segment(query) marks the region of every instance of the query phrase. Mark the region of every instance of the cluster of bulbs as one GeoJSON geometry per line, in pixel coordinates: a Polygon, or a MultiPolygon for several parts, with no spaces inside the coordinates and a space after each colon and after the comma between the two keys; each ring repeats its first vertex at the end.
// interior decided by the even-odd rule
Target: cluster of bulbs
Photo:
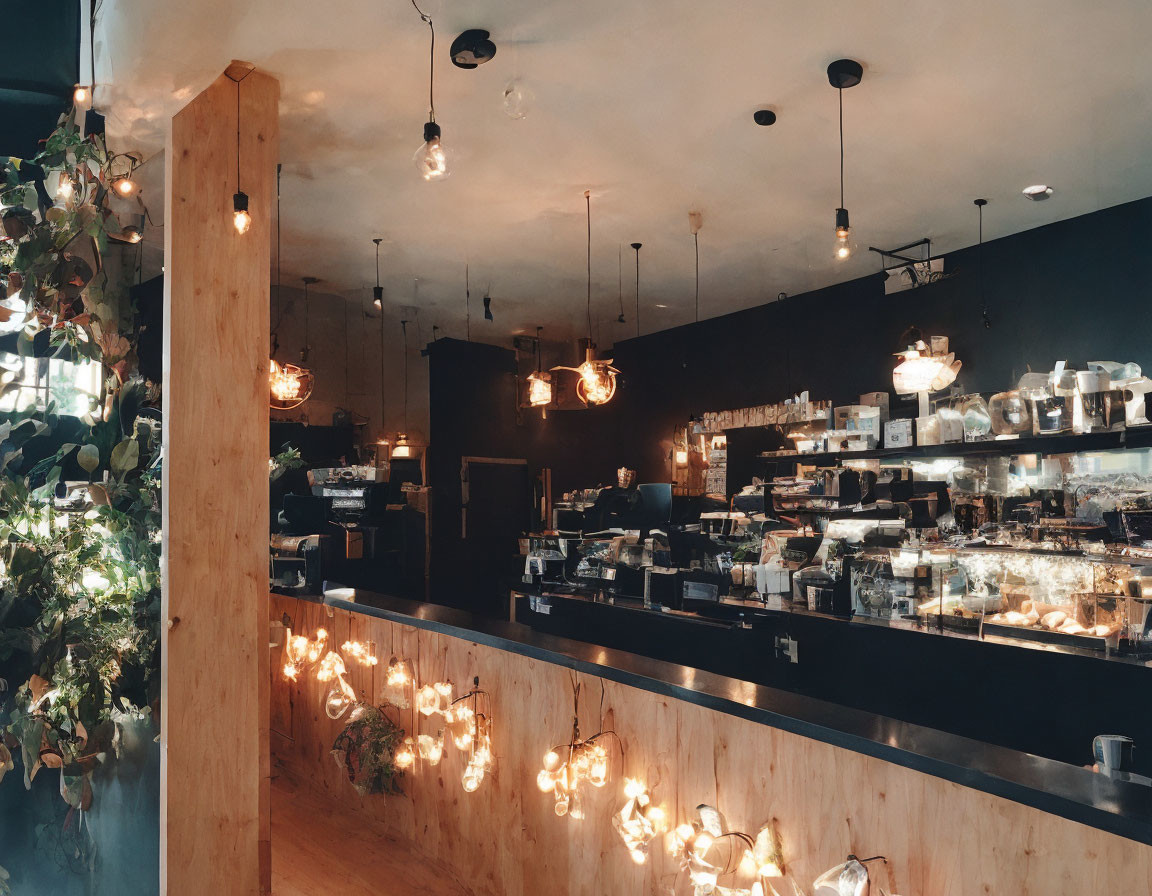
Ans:
{"type": "Polygon", "coordinates": [[[665,830],[666,818],[663,808],[653,803],[646,785],[638,779],[626,778],[624,786],[625,804],[613,817],[613,825],[635,863],[642,864],[646,863],[652,841],[665,830]]]}
{"type": "Polygon", "coordinates": [[[581,740],[577,732],[569,744],[549,750],[543,758],[543,767],[537,777],[537,785],[542,792],[554,794],[555,799],[554,808],[556,815],[579,820],[585,817],[580,790],[582,783],[586,782],[597,788],[605,786],[609,777],[609,763],[607,751],[597,740],[604,732],[585,740],[581,740]]]}
{"type": "Polygon", "coordinates": [[[314,667],[316,681],[330,685],[324,701],[326,714],[334,720],[342,717],[356,701],[355,691],[347,679],[348,667],[344,655],[366,667],[376,666],[378,662],[370,643],[348,640],[341,645],[339,651],[328,649],[328,632],[320,627],[311,639],[303,635],[293,635],[290,629],[286,632],[285,661],[282,670],[284,679],[297,682],[301,674],[314,667]]]}
{"type": "Polygon", "coordinates": [[[771,827],[767,824],[754,838],[743,832],[725,830],[721,814],[713,807],[703,805],[696,807],[697,819],[691,823],[680,824],[667,835],[666,844],[670,855],[680,859],[697,896],[704,896],[720,891],[733,896],[779,896],[770,880],[783,877],[783,865],[778,843],[771,827]],[[748,886],[718,888],[719,878],[733,875],[748,886]]]}
{"type": "MultiPolygon", "coordinates": [[[[453,684],[443,681],[420,687],[415,694],[415,706],[418,713],[427,718],[436,715],[441,717],[445,726],[437,731],[436,735],[422,734],[406,737],[394,759],[396,766],[402,770],[409,768],[419,759],[437,767],[445,754],[445,727],[455,748],[469,755],[461,780],[465,792],[475,792],[495,765],[491,736],[492,730],[489,694],[479,689],[477,679],[474,688],[453,701],[453,684]]],[[[412,683],[413,679],[404,663],[393,659],[389,666],[386,682],[389,688],[401,689],[412,683]]]]}

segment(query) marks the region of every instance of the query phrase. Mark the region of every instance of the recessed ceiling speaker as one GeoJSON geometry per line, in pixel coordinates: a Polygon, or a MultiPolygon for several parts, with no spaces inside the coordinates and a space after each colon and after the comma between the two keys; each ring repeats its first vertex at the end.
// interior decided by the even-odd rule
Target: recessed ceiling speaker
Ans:
{"type": "Polygon", "coordinates": [[[453,63],[458,67],[465,69],[473,69],[492,59],[496,52],[496,46],[490,39],[489,31],[480,29],[469,29],[460,34],[453,42],[450,49],[450,55],[453,63]]]}
{"type": "Polygon", "coordinates": [[[755,123],[761,126],[769,126],[774,124],[777,119],[776,113],[769,109],[761,109],[754,112],[754,119],[755,123]]]}

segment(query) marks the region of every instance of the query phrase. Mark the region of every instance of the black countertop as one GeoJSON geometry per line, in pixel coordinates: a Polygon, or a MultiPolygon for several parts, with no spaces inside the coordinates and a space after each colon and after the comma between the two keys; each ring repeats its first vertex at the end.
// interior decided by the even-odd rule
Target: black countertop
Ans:
{"type": "Polygon", "coordinates": [[[303,597],[347,610],[464,639],[695,704],[883,760],[1028,806],[1152,846],[1152,788],[1116,781],[1083,768],[794,693],[675,664],[538,632],[523,624],[480,618],[464,611],[357,589],[356,603],[336,598],[303,597]]]}

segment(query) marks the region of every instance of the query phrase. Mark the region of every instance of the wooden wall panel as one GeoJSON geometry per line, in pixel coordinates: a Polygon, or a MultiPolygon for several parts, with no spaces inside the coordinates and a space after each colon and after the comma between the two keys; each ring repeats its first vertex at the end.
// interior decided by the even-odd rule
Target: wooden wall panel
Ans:
{"type": "MultiPolygon", "coordinates": [[[[603,684],[605,717],[623,737],[624,765],[614,756],[610,785],[591,792],[583,822],[554,816],[551,799],[534,786],[543,753],[567,739],[571,723],[570,671],[560,667],[468,641],[356,614],[351,624],[377,641],[382,670],[392,652],[411,661],[421,683],[448,676],[461,690],[477,675],[493,696],[497,769],[475,794],[465,794],[459,782],[464,756],[449,745],[439,768],[419,766],[406,779],[404,797],[358,799],[327,752],[341,725],[320,713],[299,713],[300,704],[319,708],[321,686],[309,677],[294,685],[274,674],[272,687],[298,700],[292,741],[274,741],[273,771],[338,797],[347,807],[346,825],[370,816],[421,853],[446,863],[477,896],[527,894],[690,893],[686,878],[658,844],[646,866],[634,864],[611,826],[610,815],[622,805],[623,775],[644,777],[675,823],[688,819],[699,802],[718,806],[732,827],[754,835],[765,822],[775,819],[790,880],[778,888],[783,896],[810,892],[814,877],[850,853],[887,856],[875,877],[886,892],[913,896],[1014,896],[1146,892],[1152,876],[1152,848],[1015,803],[879,760],[691,704],[583,675],[582,733],[595,732],[603,684]]],[[[288,612],[303,633],[352,615],[289,598],[273,597],[274,613],[288,612]]]]}
{"type": "Polygon", "coordinates": [[[267,466],[270,233],[278,134],[278,82],[257,71],[243,79],[238,108],[236,84],[223,74],[173,118],[166,153],[166,273],[164,307],[164,514],[161,761],[161,891],[170,895],[255,894],[270,890],[268,779],[267,466]],[[241,185],[250,198],[251,229],[242,236],[232,225],[232,197],[236,189],[238,150],[241,185]]]}

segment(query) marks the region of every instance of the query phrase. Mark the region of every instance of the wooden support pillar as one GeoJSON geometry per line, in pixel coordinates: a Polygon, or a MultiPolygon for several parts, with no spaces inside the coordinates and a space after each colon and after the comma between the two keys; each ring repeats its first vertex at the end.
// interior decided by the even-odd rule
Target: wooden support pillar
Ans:
{"type": "Polygon", "coordinates": [[[268,389],[270,252],[278,142],[278,81],[246,65],[236,62],[173,118],[166,152],[163,441],[163,591],[161,751],[161,892],[170,896],[246,896],[270,892],[268,721],[268,389]],[[252,223],[245,235],[234,229],[232,207],[238,187],[248,194],[252,223]]]}

